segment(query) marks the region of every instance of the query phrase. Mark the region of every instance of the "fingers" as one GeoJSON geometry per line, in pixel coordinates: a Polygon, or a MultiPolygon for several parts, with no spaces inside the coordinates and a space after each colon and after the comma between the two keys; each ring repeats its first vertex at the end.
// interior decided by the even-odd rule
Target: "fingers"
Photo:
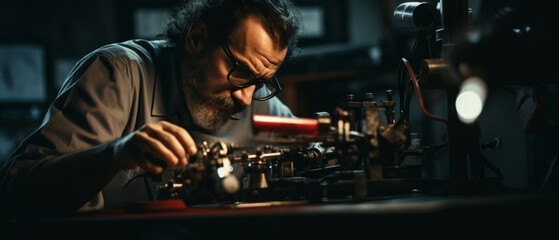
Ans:
{"type": "Polygon", "coordinates": [[[197,148],[195,142],[189,133],[183,128],[173,124],[163,121],[161,123],[165,130],[169,132],[174,134],[176,138],[180,141],[185,150],[187,150],[188,154],[192,156],[193,154],[194,156],[197,152],[197,148]]]}
{"type": "Polygon", "coordinates": [[[179,160],[178,160],[177,156],[162,143],[155,138],[151,137],[146,131],[140,131],[135,134],[135,138],[137,143],[137,148],[140,150],[137,154],[139,155],[134,158],[136,160],[136,164],[147,171],[157,174],[161,172],[165,167],[170,166],[176,166],[179,160]]]}
{"type": "Polygon", "coordinates": [[[138,149],[134,158],[138,166],[151,173],[158,174],[162,172],[165,167],[182,166],[187,166],[189,156],[196,154],[197,150],[195,142],[186,130],[176,125],[164,121],[154,124],[148,124],[134,133],[132,144],[134,149],[138,149]]]}
{"type": "Polygon", "coordinates": [[[154,159],[156,159],[151,154],[147,153],[144,154],[138,157],[137,164],[138,166],[148,172],[155,174],[159,174],[163,172],[164,171],[164,167],[163,165],[154,163],[154,159]]]}
{"type": "Polygon", "coordinates": [[[166,158],[171,161],[166,164],[171,166],[180,165],[186,165],[187,161],[187,151],[184,146],[174,133],[168,132],[165,128],[160,125],[147,125],[145,128],[145,133],[147,133],[150,137],[149,141],[156,141],[150,145],[153,150],[157,150],[161,148],[162,153],[166,158]],[[173,156],[165,156],[169,153],[173,154],[173,156]]]}

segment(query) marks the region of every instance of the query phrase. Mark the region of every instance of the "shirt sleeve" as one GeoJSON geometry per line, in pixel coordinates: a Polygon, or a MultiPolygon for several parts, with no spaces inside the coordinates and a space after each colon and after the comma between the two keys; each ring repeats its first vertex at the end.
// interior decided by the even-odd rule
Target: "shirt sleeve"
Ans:
{"type": "MultiPolygon", "coordinates": [[[[101,51],[88,55],[79,62],[69,75],[63,87],[49,109],[40,127],[35,131],[17,148],[1,170],[0,188],[3,200],[8,199],[8,203],[23,198],[33,197],[32,193],[26,192],[23,184],[35,167],[58,156],[94,146],[113,140],[121,136],[124,127],[127,122],[127,117],[130,107],[130,88],[129,83],[121,70],[125,67],[122,62],[116,61],[111,54],[106,54],[101,51]]],[[[4,208],[6,203],[2,203],[4,208]]]]}

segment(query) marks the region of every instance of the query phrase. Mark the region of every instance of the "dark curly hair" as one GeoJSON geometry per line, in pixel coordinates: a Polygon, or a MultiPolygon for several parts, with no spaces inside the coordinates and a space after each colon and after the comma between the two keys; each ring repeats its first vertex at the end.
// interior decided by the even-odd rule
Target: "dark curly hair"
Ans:
{"type": "Polygon", "coordinates": [[[287,55],[291,55],[297,44],[298,39],[297,34],[299,28],[300,16],[297,8],[288,0],[186,0],[176,8],[167,24],[163,34],[165,38],[174,43],[177,48],[182,48],[191,28],[198,19],[202,20],[207,24],[208,40],[213,46],[225,42],[239,22],[248,16],[255,16],[262,24],[264,28],[276,42],[280,46],[289,48],[287,55]]]}

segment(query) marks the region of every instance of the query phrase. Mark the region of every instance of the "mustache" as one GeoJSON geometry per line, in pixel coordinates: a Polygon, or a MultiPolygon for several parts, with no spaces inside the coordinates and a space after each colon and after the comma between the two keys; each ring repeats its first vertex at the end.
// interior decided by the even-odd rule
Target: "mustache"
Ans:
{"type": "Polygon", "coordinates": [[[210,95],[206,100],[206,102],[207,106],[216,105],[221,106],[222,110],[230,114],[233,114],[238,113],[242,111],[247,107],[243,105],[237,100],[237,99],[229,95],[210,95]]]}

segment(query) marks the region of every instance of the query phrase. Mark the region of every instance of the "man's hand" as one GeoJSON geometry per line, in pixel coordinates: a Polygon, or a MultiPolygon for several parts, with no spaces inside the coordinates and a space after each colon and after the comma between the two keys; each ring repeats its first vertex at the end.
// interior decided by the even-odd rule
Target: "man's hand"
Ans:
{"type": "Polygon", "coordinates": [[[162,121],[154,124],[147,124],[126,136],[114,142],[114,153],[116,160],[121,163],[124,169],[132,168],[138,166],[148,172],[155,174],[161,173],[165,167],[182,166],[187,166],[189,156],[197,154],[197,148],[195,142],[187,131],[181,127],[165,121],[162,121]]]}

